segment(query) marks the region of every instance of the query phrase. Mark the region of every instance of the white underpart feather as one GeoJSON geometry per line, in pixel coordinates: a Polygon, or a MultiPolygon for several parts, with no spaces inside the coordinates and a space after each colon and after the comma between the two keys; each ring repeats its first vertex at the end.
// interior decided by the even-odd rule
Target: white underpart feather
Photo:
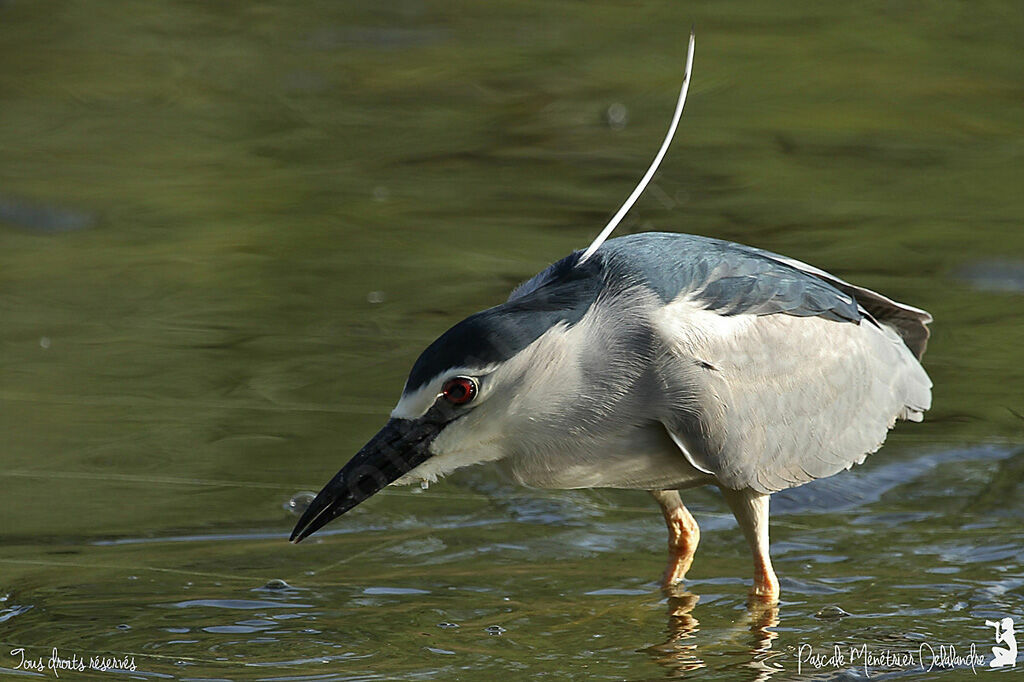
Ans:
{"type": "Polygon", "coordinates": [[[665,138],[655,158],[638,185],[606,226],[588,248],[576,264],[580,265],[589,259],[610,235],[639,198],[657,170],[675,134],[683,109],[689,86],[692,67],[695,39],[694,33],[691,31],[688,48],[684,78],[679,97],[672,120],[665,138]]]}

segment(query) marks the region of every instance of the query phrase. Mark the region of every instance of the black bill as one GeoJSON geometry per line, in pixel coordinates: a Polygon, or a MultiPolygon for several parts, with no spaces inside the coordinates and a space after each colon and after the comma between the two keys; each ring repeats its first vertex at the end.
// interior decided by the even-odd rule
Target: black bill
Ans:
{"type": "Polygon", "coordinates": [[[435,405],[420,419],[391,419],[321,490],[297,523],[290,537],[291,542],[299,542],[332,520],[358,505],[429,458],[429,446],[443,427],[455,417],[453,409],[442,401],[435,405]]]}

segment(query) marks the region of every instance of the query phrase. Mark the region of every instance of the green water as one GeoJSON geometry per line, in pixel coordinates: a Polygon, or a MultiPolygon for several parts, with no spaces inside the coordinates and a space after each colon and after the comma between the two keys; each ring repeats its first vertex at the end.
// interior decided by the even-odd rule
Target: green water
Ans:
{"type": "MultiPolygon", "coordinates": [[[[1010,616],[1024,629],[1024,193],[1024,12],[1020,3],[475,3],[55,2],[7,0],[0,13],[0,675],[28,674],[17,655],[132,658],[138,679],[325,680],[406,679],[795,679],[802,644],[830,654],[833,644],[903,652],[946,644],[990,656],[995,632],[985,621],[1010,616]],[[687,588],[667,597],[658,588],[666,535],[657,509],[643,492],[522,490],[485,467],[463,471],[428,490],[388,490],[298,546],[287,545],[293,494],[318,489],[384,421],[419,350],[457,319],[502,300],[513,285],[591,239],[645,171],[672,113],[690,24],[697,26],[695,73],[680,132],[653,185],[621,229],[686,231],[742,241],[797,257],[932,312],[937,320],[925,364],[935,383],[935,403],[924,424],[900,425],[884,449],[855,471],[773,497],[773,554],[784,592],[778,611],[745,609],[751,562],[745,545],[717,492],[696,489],[685,496],[704,532],[687,588]]],[[[870,667],[871,678],[975,679],[970,668],[870,667]]],[[[130,673],[62,671],[60,679],[124,679],[130,673]]],[[[866,675],[849,662],[810,670],[815,675],[866,675]]]]}

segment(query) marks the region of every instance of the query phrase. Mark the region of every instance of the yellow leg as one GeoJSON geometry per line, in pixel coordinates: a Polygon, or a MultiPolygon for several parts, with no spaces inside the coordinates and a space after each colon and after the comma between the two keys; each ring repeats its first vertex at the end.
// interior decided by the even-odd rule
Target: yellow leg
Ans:
{"type": "Polygon", "coordinates": [[[677,491],[650,491],[661,508],[668,530],[669,562],[663,577],[662,585],[667,588],[682,581],[691,565],[700,537],[699,525],[683,504],[677,491]]]}
{"type": "Polygon", "coordinates": [[[780,592],[779,583],[771,563],[769,552],[769,495],[749,490],[738,491],[720,488],[747,540],[753,554],[754,566],[754,584],[751,596],[754,601],[774,603],[778,601],[780,592]]]}

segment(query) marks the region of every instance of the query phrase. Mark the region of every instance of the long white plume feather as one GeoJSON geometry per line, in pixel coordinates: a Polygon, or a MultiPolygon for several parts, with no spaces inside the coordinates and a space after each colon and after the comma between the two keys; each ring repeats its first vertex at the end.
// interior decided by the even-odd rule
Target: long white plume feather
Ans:
{"type": "Polygon", "coordinates": [[[580,265],[589,259],[610,235],[632,207],[643,192],[657,170],[675,134],[684,106],[690,81],[695,40],[694,32],[691,31],[686,61],[685,73],[679,97],[672,120],[665,138],[655,158],[640,182],[614,216],[588,248],[576,264],[580,265]]]}

